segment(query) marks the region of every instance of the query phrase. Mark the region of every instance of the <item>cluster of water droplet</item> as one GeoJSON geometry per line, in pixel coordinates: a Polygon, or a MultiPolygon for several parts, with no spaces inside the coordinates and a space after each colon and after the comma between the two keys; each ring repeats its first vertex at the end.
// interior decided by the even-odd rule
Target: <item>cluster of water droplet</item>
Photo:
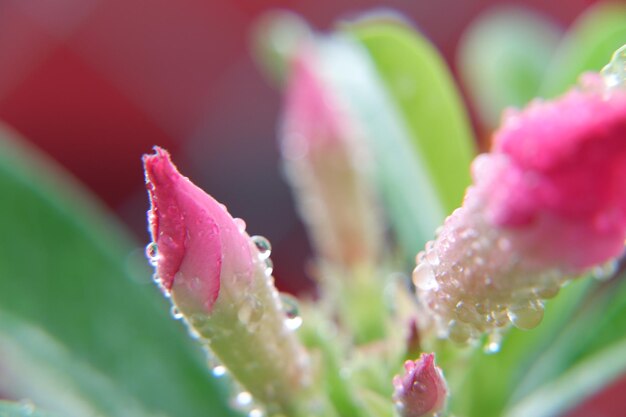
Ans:
{"type": "Polygon", "coordinates": [[[435,240],[428,242],[424,251],[417,255],[417,266],[413,273],[413,280],[420,303],[434,322],[440,337],[446,337],[458,343],[465,343],[476,339],[486,332],[491,334],[484,349],[488,352],[499,351],[500,331],[511,324],[522,329],[532,329],[543,319],[544,301],[557,295],[561,286],[568,278],[565,271],[555,268],[540,268],[526,261],[517,246],[515,234],[489,225],[483,217],[480,201],[472,206],[467,204],[454,212],[437,232],[435,240]]]}

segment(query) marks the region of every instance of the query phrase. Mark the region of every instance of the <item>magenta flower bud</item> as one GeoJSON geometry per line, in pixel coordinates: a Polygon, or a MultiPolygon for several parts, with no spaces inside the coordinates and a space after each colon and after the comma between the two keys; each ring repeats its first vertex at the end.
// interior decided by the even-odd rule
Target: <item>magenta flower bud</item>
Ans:
{"type": "Polygon", "coordinates": [[[395,376],[393,380],[395,391],[393,397],[397,410],[401,417],[431,417],[442,410],[445,405],[447,394],[447,386],[441,370],[434,363],[434,354],[422,354],[418,360],[405,362],[405,372],[403,376],[395,376]]]}
{"type": "Polygon", "coordinates": [[[201,337],[216,356],[248,392],[270,412],[281,412],[287,415],[296,415],[304,402],[302,398],[310,382],[308,357],[290,328],[279,295],[274,286],[267,260],[267,247],[258,247],[246,233],[243,221],[231,217],[226,208],[180,174],[172,163],[167,152],[157,147],[154,154],[144,156],[146,180],[152,206],[148,217],[154,243],[149,247],[160,285],[171,297],[174,306],[193,332],[201,337]]]}
{"type": "Polygon", "coordinates": [[[572,90],[554,101],[536,100],[523,110],[506,112],[501,128],[495,133],[492,152],[477,157],[472,166],[474,184],[467,191],[463,205],[447,219],[435,237],[418,256],[413,278],[421,304],[440,335],[462,343],[476,337],[485,331],[492,331],[511,324],[526,330],[537,326],[543,318],[543,300],[554,297],[563,283],[594,268],[610,268],[616,257],[622,253],[626,236],[626,89],[605,87],[601,77],[590,74],[583,79],[584,88],[572,90]]]}
{"type": "Polygon", "coordinates": [[[315,48],[310,44],[305,44],[293,61],[286,93],[286,99],[281,132],[281,148],[289,181],[293,187],[302,217],[308,224],[308,229],[317,252],[324,260],[343,265],[352,265],[376,259],[380,255],[382,230],[369,175],[369,160],[364,143],[363,133],[345,106],[323,78],[315,48]]]}

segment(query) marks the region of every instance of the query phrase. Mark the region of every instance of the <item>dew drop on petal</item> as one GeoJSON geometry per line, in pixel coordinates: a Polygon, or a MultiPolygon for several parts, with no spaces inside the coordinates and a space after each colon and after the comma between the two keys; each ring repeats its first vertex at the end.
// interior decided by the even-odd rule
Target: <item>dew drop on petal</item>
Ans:
{"type": "Polygon", "coordinates": [[[263,260],[268,259],[271,254],[271,244],[268,239],[262,236],[252,236],[251,239],[257,249],[259,253],[259,258],[263,260]]]}
{"type": "Polygon", "coordinates": [[[302,319],[299,312],[299,305],[297,299],[291,295],[285,293],[281,293],[280,298],[283,310],[286,317],[285,322],[286,327],[291,330],[295,330],[299,328],[302,323],[302,319]]]}
{"type": "Polygon", "coordinates": [[[245,297],[239,309],[238,314],[238,318],[241,323],[247,327],[250,332],[255,331],[264,313],[264,309],[262,304],[258,298],[250,295],[245,297]]]}
{"type": "Polygon", "coordinates": [[[529,330],[539,325],[543,318],[544,309],[542,302],[530,302],[509,307],[507,314],[513,325],[523,330],[529,330]]]}
{"type": "Polygon", "coordinates": [[[264,417],[264,413],[259,409],[255,409],[257,408],[253,409],[248,413],[248,417],[264,417]]]}
{"type": "Polygon", "coordinates": [[[172,317],[176,320],[179,320],[183,318],[183,315],[175,305],[173,305],[170,310],[170,313],[172,317]]]}
{"type": "Polygon", "coordinates": [[[449,325],[449,330],[448,337],[454,342],[461,344],[467,343],[471,337],[471,331],[468,325],[452,320],[449,325]]]}
{"type": "Polygon", "coordinates": [[[225,366],[220,364],[215,366],[212,369],[212,375],[217,378],[219,378],[223,376],[227,373],[227,370],[225,366]]]}
{"type": "Polygon", "coordinates": [[[271,276],[271,275],[273,272],[273,263],[272,261],[269,257],[264,260],[265,264],[265,268],[264,272],[266,276],[271,276]]]}
{"type": "Polygon", "coordinates": [[[605,281],[609,280],[614,276],[618,269],[618,262],[614,260],[603,265],[593,268],[592,273],[594,278],[600,281],[605,281]]]}
{"type": "Polygon", "coordinates": [[[237,405],[240,406],[244,407],[250,405],[252,402],[252,396],[250,393],[246,391],[241,391],[243,392],[238,393],[235,399],[237,405]]]}
{"type": "Polygon", "coordinates": [[[246,223],[243,219],[239,218],[234,218],[233,220],[236,226],[240,233],[242,233],[246,231],[246,223]]]}
{"type": "Polygon", "coordinates": [[[487,338],[486,342],[483,348],[483,351],[488,354],[494,354],[500,351],[502,340],[502,334],[497,331],[489,334],[487,338]]]}
{"type": "Polygon", "coordinates": [[[147,245],[145,249],[146,257],[148,258],[149,262],[152,266],[156,266],[157,265],[158,257],[158,246],[156,242],[152,242],[147,245]]]}
{"type": "Polygon", "coordinates": [[[419,289],[425,291],[429,291],[438,288],[438,284],[435,277],[431,267],[423,263],[421,263],[414,269],[412,278],[415,286],[419,289]]]}

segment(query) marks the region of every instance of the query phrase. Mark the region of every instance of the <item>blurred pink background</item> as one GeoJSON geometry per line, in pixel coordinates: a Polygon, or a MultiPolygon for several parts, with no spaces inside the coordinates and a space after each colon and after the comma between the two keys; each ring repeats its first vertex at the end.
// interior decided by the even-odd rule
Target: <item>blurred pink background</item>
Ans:
{"type": "MultiPolygon", "coordinates": [[[[246,220],[250,234],[263,234],[272,241],[277,284],[287,292],[310,287],[304,272],[308,249],[303,229],[296,217],[288,188],[280,175],[275,132],[280,106],[280,94],[261,77],[249,54],[249,29],[257,16],[277,6],[297,12],[318,29],[328,30],[335,20],[374,8],[389,7],[405,13],[442,52],[453,69],[456,46],[467,25],[484,10],[504,2],[492,0],[387,1],[359,0],[312,1],[308,0],[183,0],[179,1],[101,0],[1,0],[0,5],[0,118],[76,175],[126,223],[142,243],[149,241],[144,222],[147,206],[140,156],[156,144],[169,148],[182,171],[219,200],[228,205],[232,214],[246,220]]],[[[537,10],[565,27],[595,1],[575,0],[564,2],[534,0],[522,2],[507,2],[537,10]]],[[[617,408],[603,410],[594,405],[597,417],[623,416],[617,408]]],[[[601,402],[609,407],[619,398],[614,394],[601,402]]],[[[592,416],[578,413],[570,417],[592,416]]],[[[626,391],[626,379],[621,392],[626,391]]]]}

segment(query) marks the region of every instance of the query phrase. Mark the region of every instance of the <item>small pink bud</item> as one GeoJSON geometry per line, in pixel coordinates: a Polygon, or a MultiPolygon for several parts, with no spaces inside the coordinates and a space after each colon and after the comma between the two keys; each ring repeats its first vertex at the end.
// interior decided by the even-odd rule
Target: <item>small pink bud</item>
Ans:
{"type": "Polygon", "coordinates": [[[405,374],[402,376],[394,376],[393,383],[395,390],[393,398],[400,416],[405,417],[431,417],[444,408],[447,395],[447,386],[441,370],[434,363],[434,354],[422,354],[418,360],[405,362],[405,374]]]}
{"type": "Polygon", "coordinates": [[[584,77],[585,88],[572,90],[554,101],[535,101],[522,111],[510,111],[505,115],[502,127],[495,133],[493,149],[490,153],[478,156],[472,165],[474,183],[467,191],[463,205],[448,218],[436,236],[418,256],[413,278],[421,304],[441,337],[463,342],[476,338],[486,331],[494,331],[512,324],[523,329],[533,328],[541,322],[543,315],[543,300],[554,297],[563,283],[596,267],[610,266],[623,251],[626,234],[626,89],[602,89],[602,78],[591,74],[584,77]]]}
{"type": "Polygon", "coordinates": [[[365,138],[346,107],[324,79],[316,51],[312,45],[304,45],[293,61],[286,93],[286,101],[281,129],[281,147],[289,181],[293,187],[302,216],[307,223],[316,251],[326,260],[345,265],[351,265],[376,258],[380,252],[382,230],[368,175],[369,159],[363,142],[365,138]]]}

